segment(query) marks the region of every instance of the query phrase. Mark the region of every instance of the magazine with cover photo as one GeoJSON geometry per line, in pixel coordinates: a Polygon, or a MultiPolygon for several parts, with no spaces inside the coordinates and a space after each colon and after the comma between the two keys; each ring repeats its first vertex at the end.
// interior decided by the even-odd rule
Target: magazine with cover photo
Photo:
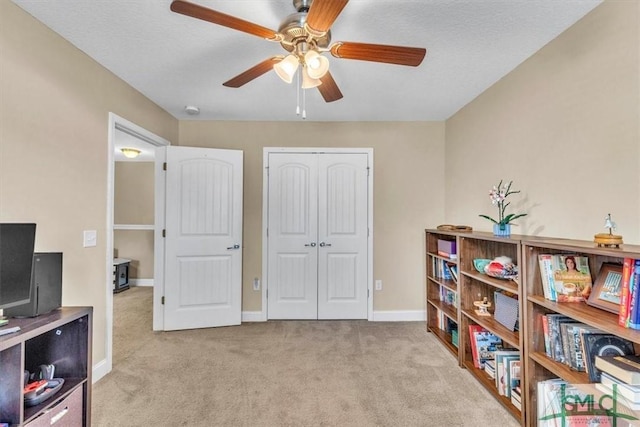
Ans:
{"type": "Polygon", "coordinates": [[[586,301],[591,293],[592,281],[588,263],[588,257],[584,256],[570,255],[553,255],[552,260],[553,280],[558,302],[579,302],[586,301]]]}

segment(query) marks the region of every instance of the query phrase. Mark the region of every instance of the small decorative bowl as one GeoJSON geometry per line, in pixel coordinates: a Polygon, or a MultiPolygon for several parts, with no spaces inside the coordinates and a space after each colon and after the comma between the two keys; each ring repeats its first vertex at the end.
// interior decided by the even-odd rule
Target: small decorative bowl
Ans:
{"type": "Polygon", "coordinates": [[[474,259],[473,262],[474,268],[479,272],[484,274],[485,272],[485,267],[493,260],[487,259],[474,259]]]}

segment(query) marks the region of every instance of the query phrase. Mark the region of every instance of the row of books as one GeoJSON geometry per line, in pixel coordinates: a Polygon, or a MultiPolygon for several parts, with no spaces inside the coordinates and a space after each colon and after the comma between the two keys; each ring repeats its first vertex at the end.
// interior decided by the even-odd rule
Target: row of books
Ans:
{"type": "Polygon", "coordinates": [[[469,337],[474,367],[480,369],[484,369],[487,360],[493,360],[495,351],[502,349],[503,343],[501,338],[490,332],[479,325],[473,324],[469,324],[469,337]]]}
{"type": "Polygon", "coordinates": [[[544,338],[545,352],[548,357],[556,361],[565,364],[575,371],[587,372],[590,382],[599,382],[599,372],[594,367],[595,357],[604,351],[615,352],[614,354],[633,354],[633,343],[618,336],[606,333],[601,330],[577,321],[572,318],[558,314],[548,314],[542,316],[542,323],[544,338]]]}
{"type": "Polygon", "coordinates": [[[495,380],[495,385],[499,395],[505,396],[510,398],[514,389],[520,386],[521,376],[521,363],[519,350],[496,350],[493,354],[493,359],[486,360],[484,366],[484,370],[491,379],[495,380]]]}
{"type": "Polygon", "coordinates": [[[438,310],[437,312],[438,318],[438,328],[443,331],[451,335],[451,341],[454,346],[458,348],[458,341],[459,343],[458,334],[458,326],[456,322],[444,314],[442,311],[438,310]]]}
{"type": "Polygon", "coordinates": [[[458,307],[458,297],[457,293],[451,290],[444,287],[445,286],[440,286],[440,301],[448,305],[450,305],[454,307],[458,307]]]}
{"type": "Polygon", "coordinates": [[[457,266],[455,263],[449,262],[443,259],[433,258],[432,261],[433,262],[432,269],[436,278],[447,280],[454,280],[457,284],[458,275],[457,270],[457,266]]]}
{"type": "Polygon", "coordinates": [[[640,410],[640,356],[636,355],[617,355],[615,356],[597,356],[595,362],[595,367],[601,371],[600,383],[596,385],[597,389],[609,395],[614,395],[614,389],[617,400],[628,408],[636,411],[640,410]]]}
{"type": "Polygon", "coordinates": [[[521,410],[521,367],[520,352],[516,349],[503,346],[502,340],[496,335],[485,329],[479,325],[471,324],[469,328],[470,346],[471,344],[473,363],[476,368],[484,370],[490,378],[494,380],[498,394],[509,398],[514,406],[521,410]]]}
{"type": "Polygon", "coordinates": [[[457,330],[458,326],[456,322],[442,312],[442,311],[438,310],[438,328],[450,334],[455,328],[457,330]]]}
{"type": "Polygon", "coordinates": [[[614,298],[617,294],[620,302],[619,311],[618,324],[623,327],[635,329],[640,329],[640,259],[624,258],[623,263],[621,282],[617,285],[612,283],[609,290],[605,282],[603,291],[611,293],[614,298]]]}
{"type": "Polygon", "coordinates": [[[543,287],[543,293],[545,298],[552,301],[563,302],[578,302],[587,301],[591,292],[592,284],[592,280],[589,268],[588,257],[584,256],[561,254],[540,254],[538,257],[539,265],[543,287]]]}
{"type": "Polygon", "coordinates": [[[496,351],[511,350],[517,350],[503,345],[503,341],[500,337],[485,329],[481,326],[476,324],[469,324],[469,339],[472,352],[474,367],[484,370],[485,368],[485,363],[489,360],[494,360],[496,351]]]}

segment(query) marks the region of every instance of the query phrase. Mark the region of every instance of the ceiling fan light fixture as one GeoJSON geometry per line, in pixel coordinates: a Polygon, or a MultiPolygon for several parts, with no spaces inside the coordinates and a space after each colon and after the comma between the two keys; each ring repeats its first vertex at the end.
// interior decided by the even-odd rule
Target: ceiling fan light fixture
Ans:
{"type": "Polygon", "coordinates": [[[277,75],[285,82],[290,84],[293,80],[293,78],[297,70],[299,63],[297,56],[290,54],[273,66],[273,68],[277,75]]]}
{"type": "Polygon", "coordinates": [[[301,87],[304,89],[310,89],[318,86],[322,84],[321,80],[311,77],[308,71],[309,71],[308,67],[305,66],[303,69],[302,76],[302,83],[301,87]]]}
{"type": "Polygon", "coordinates": [[[329,60],[325,57],[321,55],[315,50],[309,50],[304,57],[307,70],[310,77],[314,79],[320,79],[328,72],[329,68],[329,60]]]}
{"type": "Polygon", "coordinates": [[[131,158],[132,159],[137,157],[141,152],[140,150],[132,148],[122,148],[121,151],[127,158],[131,158]]]}

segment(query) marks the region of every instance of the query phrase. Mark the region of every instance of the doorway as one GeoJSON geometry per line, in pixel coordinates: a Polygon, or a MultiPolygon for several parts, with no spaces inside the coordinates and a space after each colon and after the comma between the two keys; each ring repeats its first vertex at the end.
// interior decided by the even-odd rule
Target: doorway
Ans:
{"type": "Polygon", "coordinates": [[[372,175],[373,153],[371,149],[306,149],[264,148],[265,178],[263,205],[263,276],[265,283],[263,290],[263,311],[268,319],[370,319],[372,311],[371,285],[372,269],[372,175]]]}
{"type": "Polygon", "coordinates": [[[126,137],[126,145],[138,149],[147,156],[152,156],[157,147],[168,146],[170,142],[123,118],[113,113],[109,113],[108,134],[108,144],[107,205],[106,246],[106,311],[105,351],[106,355],[104,362],[98,363],[94,368],[93,380],[96,381],[111,371],[113,364],[113,273],[114,233],[114,196],[116,148],[120,148],[126,137]]]}

